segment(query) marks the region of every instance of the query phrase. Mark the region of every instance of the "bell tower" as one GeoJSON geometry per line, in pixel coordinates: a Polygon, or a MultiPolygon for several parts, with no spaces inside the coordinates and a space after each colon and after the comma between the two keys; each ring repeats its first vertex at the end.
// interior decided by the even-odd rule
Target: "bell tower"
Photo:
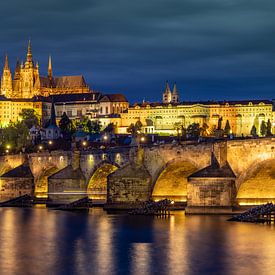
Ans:
{"type": "Polygon", "coordinates": [[[165,89],[163,93],[163,103],[170,103],[172,98],[172,94],[169,86],[168,81],[166,81],[165,89]]]}
{"type": "Polygon", "coordinates": [[[173,87],[172,98],[171,102],[174,103],[179,103],[179,93],[177,89],[176,82],[175,82],[173,87]]]}
{"type": "Polygon", "coordinates": [[[12,77],[9,66],[8,61],[8,55],[6,55],[5,59],[5,63],[2,76],[1,79],[1,95],[3,95],[7,97],[11,97],[12,91],[12,77]]]}

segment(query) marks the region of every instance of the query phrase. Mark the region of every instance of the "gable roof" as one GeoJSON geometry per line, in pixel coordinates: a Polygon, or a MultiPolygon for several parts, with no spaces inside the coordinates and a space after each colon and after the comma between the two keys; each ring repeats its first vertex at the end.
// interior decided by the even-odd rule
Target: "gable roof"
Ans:
{"type": "Polygon", "coordinates": [[[104,95],[103,95],[101,99],[98,101],[103,102],[128,102],[128,101],[124,95],[122,94],[106,94],[104,95]]]}
{"type": "Polygon", "coordinates": [[[80,168],[78,168],[74,170],[72,166],[73,165],[68,165],[68,166],[57,172],[50,176],[49,179],[85,179],[83,173],[80,168]]]}
{"type": "Polygon", "coordinates": [[[81,75],[77,75],[75,76],[65,76],[55,77],[51,80],[50,78],[42,76],[39,77],[41,87],[45,87],[50,88],[50,87],[57,88],[82,88],[87,87],[87,85],[83,76],[81,75]]]}
{"type": "Polygon", "coordinates": [[[2,178],[28,178],[33,179],[34,177],[28,163],[23,163],[22,165],[18,166],[11,170],[5,173],[0,177],[2,178]]]}
{"type": "Polygon", "coordinates": [[[74,102],[79,101],[77,102],[93,101],[97,101],[98,97],[99,97],[99,93],[91,92],[88,92],[86,93],[65,94],[61,94],[51,95],[55,103],[59,103],[74,102]]]}
{"type": "Polygon", "coordinates": [[[188,179],[191,178],[236,178],[236,177],[232,169],[227,161],[226,160],[225,166],[224,164],[221,168],[217,160],[213,155],[212,157],[212,161],[211,165],[204,168],[194,173],[188,177],[188,179]]]}
{"type": "Polygon", "coordinates": [[[66,76],[56,77],[53,79],[54,85],[57,88],[71,88],[82,87],[86,87],[87,85],[85,81],[83,76],[82,75],[78,75],[76,76],[66,76]]]}

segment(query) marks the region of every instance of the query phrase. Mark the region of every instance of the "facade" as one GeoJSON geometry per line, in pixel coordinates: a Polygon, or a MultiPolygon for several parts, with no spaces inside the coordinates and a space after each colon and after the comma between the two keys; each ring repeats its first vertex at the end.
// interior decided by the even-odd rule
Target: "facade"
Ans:
{"type": "Polygon", "coordinates": [[[31,43],[29,42],[27,54],[25,63],[20,64],[18,60],[17,60],[15,72],[13,78],[10,70],[8,60],[8,56],[6,56],[5,63],[1,80],[1,95],[2,95],[8,98],[28,98],[30,99],[36,96],[42,96],[46,97],[55,94],[82,93],[86,93],[90,91],[90,90],[84,79],[82,75],[74,76],[67,76],[55,77],[53,76],[52,63],[51,57],[49,57],[48,70],[48,76],[41,76],[39,72],[39,67],[38,62],[34,64],[31,47],[31,43]]]}
{"type": "Polygon", "coordinates": [[[146,134],[154,134],[175,135],[180,128],[186,128],[193,123],[199,123],[200,126],[207,125],[207,130],[209,134],[213,134],[213,131],[218,128],[218,123],[220,119],[222,129],[224,129],[228,119],[230,127],[230,132],[238,136],[246,136],[250,135],[253,124],[256,128],[257,134],[260,135],[260,126],[263,121],[268,122],[268,119],[272,124],[272,132],[275,133],[275,119],[274,102],[267,100],[252,100],[230,101],[219,101],[215,102],[211,101],[201,102],[177,102],[179,99],[179,93],[175,85],[172,93],[167,82],[163,95],[163,102],[151,103],[147,102],[137,103],[129,107],[127,111],[122,112],[118,117],[109,118],[109,123],[112,122],[118,126],[118,133],[126,133],[130,124],[134,124],[138,121],[142,122],[143,127],[142,131],[146,134]],[[173,94],[175,99],[173,102],[173,94]]]}
{"type": "Polygon", "coordinates": [[[124,95],[120,94],[102,94],[98,92],[94,92],[92,93],[71,94],[67,94],[53,95],[52,97],[55,104],[57,119],[59,121],[65,111],[69,118],[73,120],[77,120],[84,116],[86,116],[91,119],[102,120],[104,126],[106,124],[105,120],[118,115],[122,112],[126,111],[130,105],[124,95]]]}
{"type": "Polygon", "coordinates": [[[253,100],[249,101],[240,101],[236,102],[231,101],[225,102],[202,102],[198,103],[192,102],[188,103],[186,102],[177,104],[155,103],[148,103],[136,104],[130,107],[127,112],[121,114],[120,131],[125,133],[125,129],[132,123],[136,123],[139,119],[143,125],[143,132],[146,133],[171,134],[175,134],[178,126],[187,127],[193,123],[199,123],[201,127],[204,123],[208,125],[208,130],[211,131],[217,128],[219,119],[222,118],[222,128],[223,130],[228,119],[232,133],[238,136],[246,135],[250,135],[252,126],[255,125],[258,135],[260,132],[260,126],[262,121],[267,122],[269,119],[273,124],[273,134],[274,132],[274,113],[272,109],[272,102],[267,100],[253,100]]]}
{"type": "Polygon", "coordinates": [[[31,99],[11,98],[7,98],[3,96],[0,96],[0,127],[6,127],[10,122],[14,122],[21,118],[19,116],[23,109],[32,109],[36,112],[35,113],[41,122],[42,123],[43,123],[48,120],[49,120],[50,116],[51,106],[49,99],[39,96],[35,97],[31,99]]]}

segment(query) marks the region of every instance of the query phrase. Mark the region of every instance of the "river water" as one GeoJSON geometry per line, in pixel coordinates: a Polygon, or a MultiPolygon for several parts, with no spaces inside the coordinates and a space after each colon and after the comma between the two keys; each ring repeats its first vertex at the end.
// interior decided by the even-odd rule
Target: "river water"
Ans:
{"type": "Polygon", "coordinates": [[[127,274],[271,274],[275,274],[275,227],[271,225],[264,225],[226,222],[227,216],[185,216],[183,211],[176,212],[169,218],[130,216],[126,214],[107,214],[101,209],[92,209],[89,213],[71,212],[66,212],[36,208],[30,209],[2,208],[0,212],[0,274],[127,274]]]}

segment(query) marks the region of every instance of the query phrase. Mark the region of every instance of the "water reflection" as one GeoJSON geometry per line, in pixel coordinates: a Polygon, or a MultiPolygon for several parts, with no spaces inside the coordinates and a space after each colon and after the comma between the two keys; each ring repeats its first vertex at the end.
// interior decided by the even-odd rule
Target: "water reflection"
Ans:
{"type": "Polygon", "coordinates": [[[274,247],[275,237],[274,226],[234,223],[225,222],[227,217],[219,216],[185,216],[183,212],[177,212],[168,219],[163,219],[151,217],[133,217],[126,214],[118,215],[107,215],[100,209],[94,209],[88,213],[75,213],[56,211],[44,209],[0,209],[0,266],[1,274],[142,274],[259,274],[273,274],[275,269],[275,251],[274,247]]]}

